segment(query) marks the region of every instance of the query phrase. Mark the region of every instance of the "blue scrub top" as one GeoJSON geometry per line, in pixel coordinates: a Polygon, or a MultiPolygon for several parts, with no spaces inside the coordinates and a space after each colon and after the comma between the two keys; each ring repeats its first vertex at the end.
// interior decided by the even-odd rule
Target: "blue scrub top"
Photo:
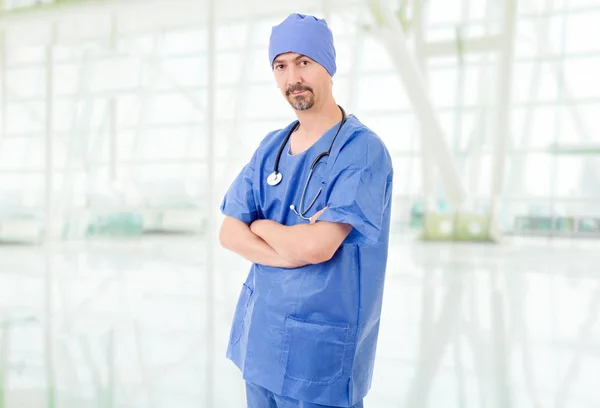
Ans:
{"type": "MultiPolygon", "coordinates": [[[[277,394],[316,404],[349,407],[363,400],[371,385],[381,310],[388,249],[393,176],[392,160],[382,140],[353,115],[349,115],[335,142],[329,158],[325,158],[315,169],[305,197],[305,207],[309,205],[319,188],[323,190],[307,217],[328,206],[318,220],[352,224],[353,229],[330,261],[324,263],[289,269],[253,264],[242,287],[231,329],[227,355],[242,372],[245,380],[259,385],[277,394]]],[[[293,124],[269,133],[228,189],[221,206],[222,213],[249,224],[258,219],[271,219],[284,225],[307,224],[289,208],[292,203],[299,209],[301,196],[312,162],[320,153],[328,150],[339,124],[334,125],[305,152],[293,155],[289,153],[289,141],[283,152],[279,165],[283,178],[278,186],[269,186],[265,180],[273,170],[278,150],[293,124]]]]}

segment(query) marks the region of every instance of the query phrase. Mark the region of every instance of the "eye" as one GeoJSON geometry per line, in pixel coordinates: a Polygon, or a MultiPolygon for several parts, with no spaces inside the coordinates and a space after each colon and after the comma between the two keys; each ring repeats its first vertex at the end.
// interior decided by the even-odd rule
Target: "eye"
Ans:
{"type": "Polygon", "coordinates": [[[300,64],[305,66],[310,64],[311,63],[307,60],[302,60],[301,59],[300,64]]]}
{"type": "Polygon", "coordinates": [[[277,65],[276,64],[274,68],[275,70],[279,70],[283,69],[284,65],[283,67],[283,64],[278,64],[277,65]]]}

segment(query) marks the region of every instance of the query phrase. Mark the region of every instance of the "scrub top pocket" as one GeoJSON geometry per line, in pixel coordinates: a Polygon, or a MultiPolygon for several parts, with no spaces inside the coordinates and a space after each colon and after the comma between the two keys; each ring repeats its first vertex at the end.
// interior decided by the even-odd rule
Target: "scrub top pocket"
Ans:
{"type": "Polygon", "coordinates": [[[318,384],[327,384],[333,382],[343,374],[348,346],[348,338],[350,329],[348,324],[342,324],[302,320],[288,315],[285,324],[285,332],[280,361],[287,378],[318,384]]]}

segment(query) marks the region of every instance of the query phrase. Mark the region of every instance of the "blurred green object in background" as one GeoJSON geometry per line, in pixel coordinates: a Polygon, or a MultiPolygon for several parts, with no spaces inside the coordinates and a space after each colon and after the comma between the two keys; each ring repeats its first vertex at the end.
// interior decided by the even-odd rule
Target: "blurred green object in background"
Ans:
{"type": "Polygon", "coordinates": [[[93,217],[87,227],[86,236],[90,237],[97,236],[140,236],[143,232],[143,224],[141,214],[134,212],[119,212],[117,213],[113,213],[99,214],[93,217]]]}
{"type": "Polygon", "coordinates": [[[477,242],[496,242],[490,231],[489,215],[464,212],[458,212],[440,213],[431,211],[424,213],[424,223],[421,238],[426,241],[454,241],[477,242]]]}

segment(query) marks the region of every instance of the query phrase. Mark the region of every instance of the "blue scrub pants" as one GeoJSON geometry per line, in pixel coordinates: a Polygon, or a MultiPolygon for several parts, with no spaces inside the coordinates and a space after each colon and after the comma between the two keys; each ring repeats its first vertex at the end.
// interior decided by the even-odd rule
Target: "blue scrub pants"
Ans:
{"type": "MultiPolygon", "coordinates": [[[[309,403],[308,403],[277,395],[260,386],[247,382],[246,383],[247,408],[337,408],[333,407],[309,403]]],[[[363,408],[363,403],[362,401],[350,408],[363,408]]]]}

